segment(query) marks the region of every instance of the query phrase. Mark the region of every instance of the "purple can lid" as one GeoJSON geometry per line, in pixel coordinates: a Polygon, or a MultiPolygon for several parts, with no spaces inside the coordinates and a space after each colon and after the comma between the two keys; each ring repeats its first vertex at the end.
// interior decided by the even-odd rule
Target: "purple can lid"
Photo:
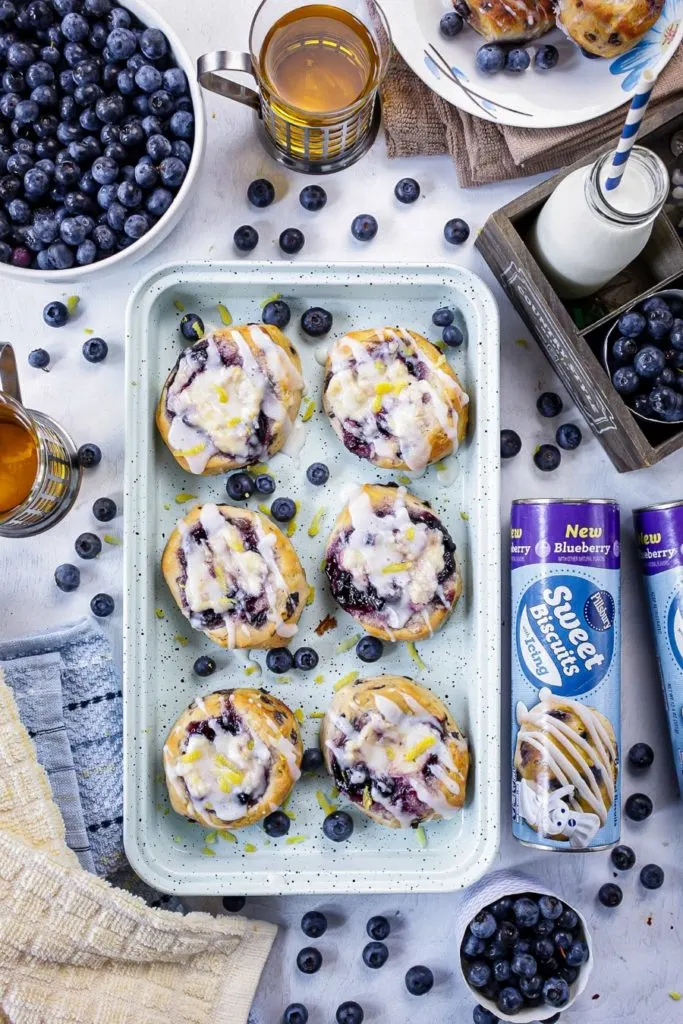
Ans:
{"type": "Polygon", "coordinates": [[[655,575],[673,568],[683,566],[683,502],[673,502],[634,510],[633,514],[638,554],[642,570],[645,575],[655,575]]]}
{"type": "Polygon", "coordinates": [[[531,564],[560,563],[610,569],[620,569],[620,520],[619,505],[612,500],[561,500],[513,501],[511,517],[511,567],[531,564]]]}

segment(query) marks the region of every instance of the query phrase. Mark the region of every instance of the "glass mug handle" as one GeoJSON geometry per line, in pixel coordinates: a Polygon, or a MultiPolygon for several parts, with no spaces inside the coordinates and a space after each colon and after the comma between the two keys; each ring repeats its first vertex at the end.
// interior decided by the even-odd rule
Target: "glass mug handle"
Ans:
{"type": "Polygon", "coordinates": [[[215,51],[202,55],[197,62],[197,77],[201,87],[227,98],[232,99],[251,107],[260,112],[260,101],[258,92],[246,86],[240,85],[222,76],[217,72],[230,71],[249,74],[255,79],[253,66],[250,55],[244,52],[236,51],[215,51]]]}
{"type": "Polygon", "coordinates": [[[20,387],[15,357],[13,347],[8,343],[0,343],[0,391],[5,393],[20,404],[22,403],[20,387]]]}

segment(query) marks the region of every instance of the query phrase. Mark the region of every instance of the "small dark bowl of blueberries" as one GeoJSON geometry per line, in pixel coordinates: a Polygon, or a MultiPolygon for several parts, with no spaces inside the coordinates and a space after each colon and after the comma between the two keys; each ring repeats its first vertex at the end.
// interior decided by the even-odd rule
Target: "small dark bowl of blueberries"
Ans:
{"type": "Polygon", "coordinates": [[[461,967],[464,978],[478,1004],[473,1013],[475,1024],[495,1024],[499,1021],[511,1021],[517,1024],[556,1020],[562,1011],[571,1005],[585,987],[592,967],[591,943],[582,918],[575,909],[553,895],[530,891],[515,893],[498,899],[483,908],[469,921],[460,947],[461,967]]]}
{"type": "Polygon", "coordinates": [[[193,63],[168,25],[140,0],[127,0],[125,7],[112,0],[0,0],[0,272],[25,279],[76,280],[101,268],[140,258],[166,237],[186,207],[203,153],[205,127],[201,92],[196,81],[193,63]]]}
{"type": "Polygon", "coordinates": [[[607,334],[603,349],[603,361],[614,387],[637,418],[660,426],[683,424],[683,291],[675,289],[659,291],[622,314],[607,334]]]}

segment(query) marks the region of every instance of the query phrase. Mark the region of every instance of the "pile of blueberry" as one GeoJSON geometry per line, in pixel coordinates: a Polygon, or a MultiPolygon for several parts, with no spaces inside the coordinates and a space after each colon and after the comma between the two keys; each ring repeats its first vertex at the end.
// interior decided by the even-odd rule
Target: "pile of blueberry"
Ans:
{"type": "MultiPolygon", "coordinates": [[[[570,985],[578,978],[581,966],[589,960],[589,950],[579,917],[573,909],[554,897],[530,893],[519,896],[503,897],[477,914],[469,924],[461,946],[461,960],[463,972],[469,985],[495,1004],[502,1013],[512,1016],[529,1007],[561,1009],[570,1001],[570,985]]],[[[484,1024],[493,1024],[498,1019],[483,1007],[477,1007],[474,1019],[484,1024]]]]}
{"type": "MultiPolygon", "coordinates": [[[[558,468],[561,462],[560,448],[568,452],[577,449],[581,443],[583,435],[579,427],[571,422],[559,425],[554,436],[559,448],[552,444],[546,443],[539,445],[536,449],[533,456],[536,467],[543,472],[551,472],[558,468]]],[[[538,397],[536,405],[539,413],[543,418],[554,418],[562,412],[563,404],[561,397],[553,392],[544,392],[538,397]]],[[[500,448],[501,458],[508,459],[515,457],[521,451],[522,441],[517,432],[505,427],[501,431],[500,448]]]]}
{"type": "MultiPolygon", "coordinates": [[[[519,46],[507,47],[497,43],[487,43],[478,49],[475,61],[477,67],[480,71],[490,74],[494,74],[504,70],[509,72],[518,73],[526,71],[531,66],[531,55],[527,49],[519,46]]],[[[454,10],[446,12],[440,20],[439,27],[442,36],[450,39],[460,35],[470,12],[466,0],[456,0],[454,10]]],[[[559,59],[559,53],[556,46],[546,44],[535,47],[533,61],[536,69],[546,71],[555,67],[559,59]]]]}
{"type": "Polygon", "coordinates": [[[608,342],[607,363],[613,385],[631,408],[640,415],[667,423],[683,422],[683,299],[673,296],[664,297],[655,295],[621,316],[608,342]]]}
{"type": "Polygon", "coordinates": [[[192,154],[194,115],[186,77],[175,61],[165,35],[157,28],[146,28],[126,9],[109,0],[0,0],[0,263],[48,271],[88,265],[123,250],[141,238],[167,212],[186,175],[192,154]]]}

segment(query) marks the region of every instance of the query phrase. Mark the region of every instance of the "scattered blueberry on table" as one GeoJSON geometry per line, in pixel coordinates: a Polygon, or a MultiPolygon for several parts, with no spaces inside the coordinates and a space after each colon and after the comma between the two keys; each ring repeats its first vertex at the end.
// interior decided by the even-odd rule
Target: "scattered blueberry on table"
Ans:
{"type": "Polygon", "coordinates": [[[304,246],[305,240],[303,232],[297,228],[287,228],[280,233],[279,240],[279,246],[283,253],[290,255],[298,254],[304,246]]]}
{"type": "Polygon", "coordinates": [[[652,800],[645,794],[637,793],[629,796],[624,805],[624,812],[628,818],[635,822],[639,822],[645,820],[652,814],[653,808],[652,800]]]}
{"type": "Polygon", "coordinates": [[[626,845],[621,844],[613,848],[610,855],[612,863],[619,871],[624,871],[629,870],[636,864],[636,855],[632,848],[626,845]]]}
{"type": "Polygon", "coordinates": [[[389,955],[389,951],[386,945],[380,941],[371,941],[363,948],[362,955],[363,961],[370,969],[379,969],[387,962],[389,955]]]}
{"type": "Polygon", "coordinates": [[[69,316],[67,308],[65,304],[59,301],[52,301],[45,306],[43,312],[43,320],[49,326],[55,328],[59,328],[63,326],[67,323],[69,316]]]}
{"type": "Polygon", "coordinates": [[[654,752],[652,748],[648,743],[640,742],[631,746],[628,752],[628,762],[631,767],[637,770],[644,770],[650,767],[654,761],[654,752]]]}
{"type": "Polygon", "coordinates": [[[386,917],[379,915],[375,915],[368,920],[366,927],[367,933],[371,939],[378,941],[383,941],[390,935],[390,924],[386,917]]]}
{"type": "Polygon", "coordinates": [[[30,366],[34,368],[46,370],[50,362],[50,357],[48,352],[45,349],[39,348],[33,350],[29,353],[28,360],[30,366]]]}
{"type": "Polygon", "coordinates": [[[664,880],[664,872],[660,866],[653,864],[648,864],[643,867],[640,872],[640,881],[644,888],[652,890],[660,888],[663,884],[664,880]]]}
{"type": "Polygon", "coordinates": [[[319,911],[309,911],[304,914],[301,921],[301,928],[305,935],[310,938],[318,938],[322,936],[327,929],[328,925],[327,919],[323,913],[319,911]]]}
{"type": "Polygon", "coordinates": [[[93,504],[93,514],[96,519],[101,522],[108,522],[115,518],[117,513],[117,507],[115,502],[111,499],[107,497],[103,497],[95,500],[93,504]]]}
{"type": "Polygon", "coordinates": [[[563,424],[558,427],[555,435],[558,446],[563,449],[569,451],[577,449],[581,444],[583,435],[581,429],[575,424],[571,423],[563,424]]]}
{"type": "Polygon", "coordinates": [[[229,497],[235,501],[243,501],[248,499],[252,495],[254,488],[254,479],[250,474],[244,471],[239,471],[227,477],[226,484],[226,491],[229,497]]]}
{"type": "Polygon", "coordinates": [[[54,576],[55,582],[58,588],[64,592],[71,592],[77,590],[80,584],[80,571],[76,566],[66,563],[58,566],[55,571],[54,576]]]}
{"type": "Polygon", "coordinates": [[[203,678],[210,676],[216,671],[216,663],[210,656],[202,655],[196,659],[193,665],[193,670],[196,675],[203,678]]]}
{"type": "Polygon", "coordinates": [[[327,196],[326,192],[322,186],[316,184],[312,184],[304,187],[300,192],[299,199],[301,206],[306,210],[310,212],[317,212],[323,208],[327,202],[327,196]]]}
{"type": "Polygon", "coordinates": [[[83,355],[86,361],[94,364],[105,360],[108,353],[108,345],[102,338],[94,337],[84,341],[82,348],[83,355]]]}
{"type": "Polygon", "coordinates": [[[314,947],[305,947],[299,951],[296,960],[297,966],[302,973],[309,974],[316,973],[322,965],[322,955],[318,949],[314,947]]]}
{"type": "Polygon", "coordinates": [[[506,55],[503,47],[495,43],[490,43],[481,46],[477,51],[475,59],[475,64],[478,70],[487,74],[495,74],[503,70],[505,66],[506,55]]]}
{"type": "Polygon", "coordinates": [[[275,190],[273,184],[267,179],[261,178],[253,181],[249,184],[247,191],[247,200],[254,206],[258,208],[264,208],[269,206],[274,201],[275,195],[275,190]]]}
{"type": "Polygon", "coordinates": [[[335,1016],[337,1024],[362,1024],[364,1017],[364,1012],[360,1004],[354,1001],[347,1001],[339,1005],[337,1009],[335,1016]]]}
{"type": "Polygon", "coordinates": [[[478,1004],[473,1011],[473,1024],[498,1024],[499,1020],[493,1013],[484,1007],[478,1004]]]}
{"type": "Polygon", "coordinates": [[[462,30],[464,26],[464,20],[454,9],[453,11],[447,11],[441,18],[439,24],[439,29],[442,35],[447,38],[452,38],[458,35],[462,30]]]}
{"type": "Polygon", "coordinates": [[[359,214],[352,220],[351,231],[354,238],[363,242],[372,240],[376,235],[378,231],[378,223],[375,217],[369,214],[359,214]]]}
{"type": "Polygon", "coordinates": [[[443,232],[445,240],[450,244],[457,245],[464,244],[470,236],[470,228],[466,221],[460,218],[452,218],[445,223],[443,232]]]}
{"type": "Polygon", "coordinates": [[[92,598],[90,604],[91,610],[96,617],[107,617],[113,613],[115,605],[113,598],[109,594],[103,593],[99,593],[92,598]]]}
{"type": "Polygon", "coordinates": [[[295,1003],[289,1005],[284,1012],[282,1020],[282,1024],[307,1024],[309,1017],[307,1008],[302,1003],[295,1003]]]}
{"type": "Polygon", "coordinates": [[[506,459],[513,458],[521,451],[522,445],[521,439],[516,431],[508,428],[503,428],[500,433],[500,450],[501,458],[506,459]]]}
{"type": "Polygon", "coordinates": [[[412,204],[418,199],[421,191],[419,183],[413,178],[407,177],[399,180],[395,185],[394,192],[396,199],[403,204],[412,204]]]}
{"type": "Polygon", "coordinates": [[[78,461],[81,467],[86,468],[92,468],[96,466],[100,463],[102,456],[101,449],[95,443],[85,443],[79,447],[77,454],[78,461]]]}
{"type": "Polygon", "coordinates": [[[233,238],[234,244],[237,250],[241,252],[250,252],[257,247],[259,236],[255,228],[250,225],[242,225],[235,230],[233,238]]]}
{"type": "Polygon", "coordinates": [[[615,908],[620,905],[623,899],[623,892],[620,886],[614,883],[606,883],[598,890],[598,899],[601,904],[608,908],[615,908]]]}
{"type": "Polygon", "coordinates": [[[321,486],[327,483],[329,476],[329,468],[323,463],[317,462],[310,465],[306,471],[306,476],[309,482],[310,483],[315,486],[321,486]]]}
{"type": "Polygon", "coordinates": [[[264,473],[255,475],[254,480],[254,486],[257,493],[263,495],[268,495],[274,493],[276,486],[274,478],[270,474],[264,473]]]}
{"type": "Polygon", "coordinates": [[[505,58],[505,70],[515,73],[520,73],[525,71],[529,68],[531,61],[528,51],[520,47],[513,47],[507,51],[505,58]]]}
{"type": "Polygon", "coordinates": [[[264,830],[269,837],[274,838],[279,838],[284,836],[289,832],[291,824],[290,819],[286,813],[280,810],[276,810],[264,818],[263,823],[264,830]]]}
{"type": "Polygon", "coordinates": [[[317,653],[313,648],[307,647],[303,647],[296,650],[294,654],[294,666],[301,671],[310,671],[317,667],[319,661],[319,657],[317,653]]]}
{"type": "Polygon", "coordinates": [[[102,542],[98,536],[90,532],[85,532],[77,537],[75,544],[76,553],[83,559],[88,560],[95,558],[100,554],[102,547],[102,542]]]}
{"type": "Polygon", "coordinates": [[[326,816],[323,823],[323,831],[325,836],[335,842],[340,842],[348,840],[352,834],[354,829],[354,825],[352,817],[346,811],[335,811],[326,816]]]}
{"type": "Polygon", "coordinates": [[[381,639],[370,635],[361,637],[356,646],[356,653],[360,660],[366,663],[371,663],[380,659],[383,655],[384,647],[381,639]]]}
{"type": "Polygon", "coordinates": [[[182,316],[180,322],[180,330],[183,337],[190,342],[195,342],[199,340],[203,337],[205,330],[204,323],[200,317],[195,313],[189,312],[182,316]]]}
{"type": "Polygon", "coordinates": [[[269,670],[276,674],[283,674],[291,670],[294,664],[294,660],[290,651],[286,648],[272,648],[267,652],[266,659],[266,665],[269,670]]]}
{"type": "Polygon", "coordinates": [[[442,333],[442,339],[447,346],[455,348],[460,347],[464,341],[464,335],[461,329],[453,324],[444,326],[442,333]]]}
{"type": "Polygon", "coordinates": [[[452,324],[455,316],[454,310],[448,307],[441,307],[432,314],[432,323],[436,326],[441,327],[445,327],[452,324]]]}
{"type": "Polygon", "coordinates": [[[284,497],[275,499],[271,506],[271,514],[276,521],[285,523],[290,521],[296,516],[296,504],[292,499],[284,497]]]}
{"type": "Polygon", "coordinates": [[[327,334],[330,330],[332,326],[333,320],[332,314],[328,311],[321,307],[311,307],[302,314],[301,321],[302,330],[311,337],[321,337],[327,334]]]}
{"type": "Polygon", "coordinates": [[[319,748],[315,747],[304,749],[301,766],[302,773],[312,773],[316,772],[322,768],[324,761],[323,756],[319,748]]]}
{"type": "Polygon", "coordinates": [[[537,409],[542,417],[551,418],[559,415],[563,408],[562,400],[559,395],[553,392],[544,392],[539,395],[536,403],[537,409]]]}
{"type": "Polygon", "coordinates": [[[420,996],[426,994],[432,989],[434,982],[433,974],[430,968],[423,965],[417,965],[412,967],[406,972],[405,979],[405,984],[408,991],[411,995],[420,996]]]}
{"type": "Polygon", "coordinates": [[[551,444],[540,444],[534,453],[534,462],[538,469],[544,472],[551,472],[555,470],[559,467],[561,460],[561,455],[559,449],[551,444]]]}
{"type": "Polygon", "coordinates": [[[559,58],[559,52],[556,47],[550,44],[544,44],[537,48],[534,58],[534,65],[538,70],[545,71],[550,70],[557,65],[559,58]]]}
{"type": "Polygon", "coordinates": [[[267,302],[263,308],[262,317],[263,322],[277,327],[281,329],[285,328],[289,322],[291,317],[291,311],[289,306],[284,300],[278,299],[267,302]]]}

